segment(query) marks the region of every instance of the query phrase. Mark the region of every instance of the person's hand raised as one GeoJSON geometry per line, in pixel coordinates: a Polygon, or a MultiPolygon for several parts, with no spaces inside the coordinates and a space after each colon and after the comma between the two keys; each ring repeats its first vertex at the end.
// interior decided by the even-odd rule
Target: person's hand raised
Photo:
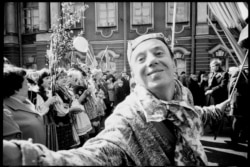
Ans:
{"type": "Polygon", "coordinates": [[[45,103],[46,106],[49,107],[55,103],[57,102],[57,97],[55,96],[51,96],[53,97],[49,97],[45,103]]]}

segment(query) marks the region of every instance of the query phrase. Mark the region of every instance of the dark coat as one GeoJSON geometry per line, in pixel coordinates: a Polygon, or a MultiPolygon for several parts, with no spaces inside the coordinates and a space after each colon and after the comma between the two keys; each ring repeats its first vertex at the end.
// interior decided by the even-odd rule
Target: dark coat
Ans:
{"type": "Polygon", "coordinates": [[[200,87],[198,83],[198,81],[194,81],[191,77],[188,79],[187,86],[191,92],[193,96],[194,104],[195,105],[197,105],[202,106],[203,98],[205,97],[202,97],[202,92],[200,87]]]}
{"type": "Polygon", "coordinates": [[[202,80],[199,86],[200,86],[201,96],[200,94],[201,97],[199,98],[203,99],[200,101],[202,101],[201,106],[205,106],[206,104],[205,95],[205,91],[208,85],[208,81],[203,80],[203,82],[202,80]]]}
{"type": "Polygon", "coordinates": [[[120,79],[123,81],[123,88],[125,92],[124,92],[126,96],[130,94],[130,83],[127,79],[123,78],[120,79]]]}
{"type": "Polygon", "coordinates": [[[124,87],[117,86],[116,88],[115,86],[115,97],[114,106],[115,106],[121,102],[126,98],[126,92],[124,87]]]}
{"type": "Polygon", "coordinates": [[[16,139],[22,139],[22,133],[19,126],[15,121],[13,118],[12,112],[7,109],[4,109],[3,112],[3,139],[7,140],[16,139]]]}
{"type": "Polygon", "coordinates": [[[228,98],[228,88],[229,76],[227,72],[221,71],[222,72],[217,72],[215,76],[211,76],[214,74],[210,73],[209,75],[208,86],[206,89],[207,90],[213,90],[213,93],[210,95],[209,95],[206,97],[207,101],[206,105],[209,105],[218,104],[224,101],[228,98]]]}
{"type": "MultiPolygon", "coordinates": [[[[242,116],[243,116],[247,117],[248,113],[247,111],[246,113],[246,108],[247,108],[250,106],[248,105],[249,101],[249,91],[248,80],[242,75],[243,71],[240,76],[236,86],[236,92],[235,92],[231,102],[232,102],[234,106],[233,115],[242,116]]],[[[234,86],[235,86],[236,80],[238,76],[238,73],[236,74],[230,78],[230,82],[229,87],[230,95],[232,91],[234,86]]]]}
{"type": "Polygon", "coordinates": [[[14,121],[18,124],[23,135],[23,139],[28,140],[26,139],[33,138],[33,143],[40,143],[45,145],[46,144],[45,142],[46,136],[45,127],[43,123],[43,118],[35,111],[33,111],[28,107],[22,103],[16,100],[11,98],[6,98],[8,99],[4,99],[4,108],[6,108],[12,112],[14,121]]]}

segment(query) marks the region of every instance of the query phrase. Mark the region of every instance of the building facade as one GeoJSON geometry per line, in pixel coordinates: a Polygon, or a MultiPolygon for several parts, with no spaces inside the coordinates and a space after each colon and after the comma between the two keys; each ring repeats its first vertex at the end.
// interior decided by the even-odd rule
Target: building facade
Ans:
{"type": "MultiPolygon", "coordinates": [[[[108,67],[104,65],[106,70],[119,72],[124,71],[130,72],[126,54],[127,46],[127,42],[143,34],[158,32],[162,32],[171,42],[173,22],[173,2],[106,2],[75,2],[74,5],[75,10],[83,5],[88,5],[88,9],[82,14],[85,18],[74,26],[73,31],[78,32],[82,31],[84,36],[92,46],[94,54],[99,62],[106,48],[109,56],[102,63],[106,61],[110,62],[108,67]]],[[[203,71],[209,72],[209,62],[215,57],[222,59],[225,71],[230,66],[234,66],[237,59],[232,50],[228,41],[225,35],[213,18],[206,2],[177,2],[174,47],[174,55],[179,75],[183,70],[187,74],[203,71]],[[208,23],[207,17],[211,18],[219,33],[228,47],[223,46],[213,29],[208,23]]],[[[4,9],[4,56],[17,66],[40,69],[46,66],[46,52],[50,44],[51,26],[56,23],[57,18],[62,14],[61,2],[6,2],[4,9]]],[[[74,56],[78,56],[84,58],[84,54],[74,51],[74,56]]]]}

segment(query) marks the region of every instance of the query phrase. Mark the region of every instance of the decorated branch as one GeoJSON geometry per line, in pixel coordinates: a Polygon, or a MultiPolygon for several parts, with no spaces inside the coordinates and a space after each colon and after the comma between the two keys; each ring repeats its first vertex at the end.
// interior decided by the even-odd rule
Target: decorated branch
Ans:
{"type": "MultiPolygon", "coordinates": [[[[79,23],[83,18],[84,20],[83,13],[88,7],[87,5],[82,5],[80,9],[76,10],[74,8],[74,3],[70,2],[63,2],[62,4],[61,2],[62,8],[62,16],[58,18],[57,23],[57,24],[52,25],[51,31],[52,31],[51,37],[50,48],[47,52],[46,58],[47,57],[49,61],[49,67],[50,73],[52,77],[52,93],[54,93],[54,89],[56,76],[56,70],[58,66],[59,62],[65,58],[67,54],[72,52],[74,48],[73,46],[74,34],[72,28],[77,23],[79,23]]],[[[82,31],[77,35],[82,35],[82,31]]]]}

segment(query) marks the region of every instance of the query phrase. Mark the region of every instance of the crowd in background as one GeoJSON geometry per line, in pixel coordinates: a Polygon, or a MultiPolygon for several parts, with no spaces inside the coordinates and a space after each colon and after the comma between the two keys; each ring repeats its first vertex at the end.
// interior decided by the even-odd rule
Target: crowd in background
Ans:
{"type": "MultiPolygon", "coordinates": [[[[105,128],[105,120],[112,112],[116,105],[125,99],[128,94],[132,91],[135,84],[126,71],[119,74],[113,74],[109,71],[103,72],[97,69],[91,70],[86,66],[82,65],[74,65],[68,70],[61,67],[56,70],[56,75],[52,77],[49,69],[34,70],[17,67],[13,65],[5,59],[3,77],[4,83],[4,97],[3,101],[4,115],[4,128],[3,135],[4,139],[27,139],[32,138],[34,143],[40,143],[45,145],[52,150],[65,150],[82,146],[88,139],[93,137],[105,128]]],[[[203,71],[198,74],[191,74],[188,76],[183,72],[177,77],[192,93],[195,105],[204,106],[208,106],[214,104],[218,104],[227,99],[231,92],[240,69],[236,67],[231,67],[227,72],[222,70],[220,60],[215,60],[210,63],[211,70],[209,74],[203,71]]],[[[247,69],[244,69],[235,90],[234,97],[231,106],[233,106],[232,136],[232,142],[236,143],[240,140],[246,140],[246,135],[247,129],[245,108],[247,103],[246,100],[249,96],[246,92],[248,81],[247,79],[248,73],[247,69]]],[[[216,124],[212,123],[215,127],[210,127],[216,129],[216,124]]]]}
{"type": "Polygon", "coordinates": [[[61,67],[57,68],[56,75],[51,75],[51,71],[46,68],[39,70],[26,69],[14,66],[6,59],[4,66],[3,78],[4,82],[4,98],[3,102],[4,114],[4,130],[3,135],[4,139],[25,139],[32,138],[34,142],[44,144],[52,150],[62,150],[79,147],[85,143],[89,138],[93,137],[101,131],[104,127],[104,121],[112,112],[115,106],[125,99],[130,92],[130,76],[125,72],[118,74],[113,74],[109,71],[103,72],[97,69],[91,70],[83,64],[74,65],[68,70],[61,67]]]}
{"type": "MultiPolygon", "coordinates": [[[[221,61],[218,59],[213,59],[210,64],[210,72],[206,73],[205,71],[201,71],[197,74],[191,74],[188,76],[185,72],[181,72],[177,77],[182,83],[185,86],[190,90],[193,96],[194,105],[203,106],[207,106],[220,103],[227,99],[232,93],[231,108],[231,112],[226,116],[232,124],[232,135],[231,133],[232,144],[236,144],[239,142],[246,142],[247,138],[247,132],[248,128],[247,121],[247,114],[246,108],[248,108],[247,99],[249,99],[248,88],[248,77],[249,73],[247,67],[243,67],[238,79],[237,78],[241,67],[229,67],[228,71],[223,71],[221,61]],[[237,86],[235,84],[237,80],[237,86]],[[235,89],[233,89],[235,85],[235,89]],[[231,92],[234,91],[234,93],[231,92]]],[[[220,122],[211,122],[207,124],[209,124],[212,133],[218,129],[220,122]]]]}

